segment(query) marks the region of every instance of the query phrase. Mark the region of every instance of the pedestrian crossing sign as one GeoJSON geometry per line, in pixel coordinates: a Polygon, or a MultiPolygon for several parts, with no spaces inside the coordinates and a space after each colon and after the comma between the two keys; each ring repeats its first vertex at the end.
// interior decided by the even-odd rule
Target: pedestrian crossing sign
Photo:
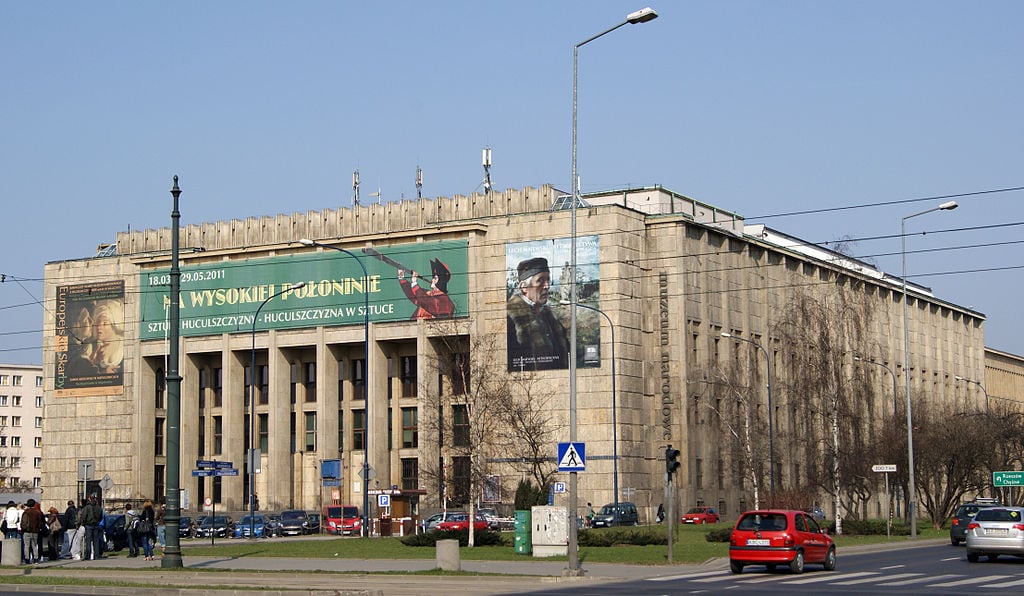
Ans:
{"type": "Polygon", "coordinates": [[[558,443],[558,471],[585,471],[585,443],[579,442],[571,442],[567,443],[558,443]]]}

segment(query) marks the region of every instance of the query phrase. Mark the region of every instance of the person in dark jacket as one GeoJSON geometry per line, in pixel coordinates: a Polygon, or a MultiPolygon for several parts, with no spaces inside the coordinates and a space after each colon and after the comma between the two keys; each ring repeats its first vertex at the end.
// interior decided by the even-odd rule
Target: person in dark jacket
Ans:
{"type": "Polygon", "coordinates": [[[39,550],[39,535],[43,527],[44,521],[44,515],[34,499],[29,499],[26,503],[26,508],[22,515],[21,524],[23,544],[23,558],[25,563],[30,564],[41,562],[41,554],[39,550]]]}
{"type": "Polygon", "coordinates": [[[78,528],[78,510],[73,500],[69,500],[61,521],[64,528],[63,536],[64,538],[60,556],[63,560],[71,558],[71,546],[74,535],[78,528]]]}
{"type": "Polygon", "coordinates": [[[153,543],[156,536],[156,513],[151,500],[146,500],[139,516],[139,520],[138,535],[142,542],[143,551],[145,560],[151,561],[155,559],[153,548],[153,543]]]}
{"type": "Polygon", "coordinates": [[[100,527],[103,517],[103,513],[101,508],[98,503],[96,495],[90,495],[87,503],[82,509],[80,513],[80,523],[85,529],[85,543],[83,551],[83,560],[98,559],[102,557],[102,549],[103,533],[100,527]]]}
{"type": "Polygon", "coordinates": [[[517,267],[517,288],[507,301],[507,337],[508,371],[568,369],[569,343],[565,328],[552,311],[548,303],[551,278],[547,258],[535,257],[520,262],[517,267]]]}

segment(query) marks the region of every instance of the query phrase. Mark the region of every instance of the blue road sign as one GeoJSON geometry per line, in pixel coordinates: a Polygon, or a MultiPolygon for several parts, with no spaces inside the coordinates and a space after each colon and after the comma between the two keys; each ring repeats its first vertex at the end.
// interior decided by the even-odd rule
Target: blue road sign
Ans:
{"type": "Polygon", "coordinates": [[[238,476],[238,469],[234,468],[226,469],[220,468],[213,471],[215,476],[238,476]]]}
{"type": "Polygon", "coordinates": [[[579,442],[573,443],[558,443],[558,471],[585,471],[585,443],[579,442]]]}
{"type": "Polygon", "coordinates": [[[234,468],[233,462],[228,461],[206,460],[196,460],[196,468],[203,469],[227,469],[234,468]]]}
{"type": "Polygon", "coordinates": [[[215,476],[216,470],[210,469],[196,469],[192,471],[192,477],[210,477],[215,476]]]}

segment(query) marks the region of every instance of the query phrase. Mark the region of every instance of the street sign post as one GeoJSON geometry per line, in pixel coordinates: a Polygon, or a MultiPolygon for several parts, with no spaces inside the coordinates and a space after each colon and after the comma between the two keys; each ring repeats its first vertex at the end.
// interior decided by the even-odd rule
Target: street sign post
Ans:
{"type": "Polygon", "coordinates": [[[888,511],[887,532],[887,537],[891,538],[891,529],[893,520],[892,503],[892,499],[890,495],[888,474],[897,472],[897,466],[894,464],[877,464],[872,466],[872,471],[876,473],[885,473],[885,487],[889,512],[888,511]]]}

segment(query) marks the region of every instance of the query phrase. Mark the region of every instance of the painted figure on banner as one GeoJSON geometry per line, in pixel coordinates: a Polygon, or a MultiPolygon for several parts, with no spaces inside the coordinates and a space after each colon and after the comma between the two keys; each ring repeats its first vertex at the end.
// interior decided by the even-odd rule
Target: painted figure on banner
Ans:
{"type": "Polygon", "coordinates": [[[551,277],[547,259],[542,257],[533,257],[521,261],[516,268],[516,288],[507,301],[507,345],[509,370],[540,370],[563,369],[568,367],[569,343],[565,327],[552,311],[548,303],[551,277]]]}

